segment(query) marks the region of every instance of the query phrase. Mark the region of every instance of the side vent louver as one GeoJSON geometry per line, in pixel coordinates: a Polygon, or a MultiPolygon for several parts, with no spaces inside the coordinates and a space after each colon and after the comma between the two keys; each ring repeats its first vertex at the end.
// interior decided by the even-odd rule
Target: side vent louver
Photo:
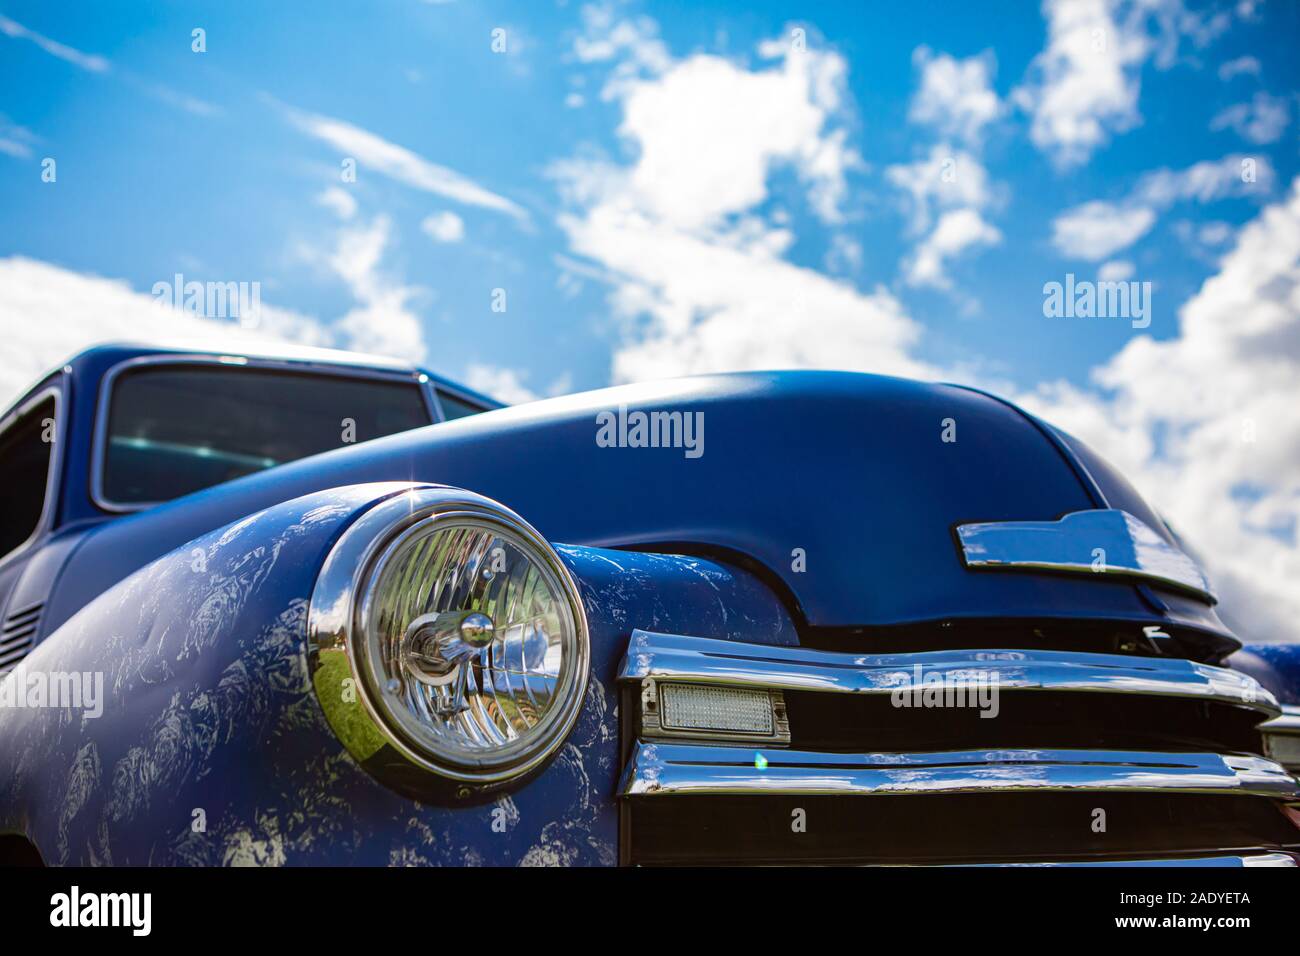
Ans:
{"type": "Polygon", "coordinates": [[[19,664],[33,648],[39,624],[43,604],[38,603],[17,609],[6,617],[0,633],[0,677],[19,664]]]}

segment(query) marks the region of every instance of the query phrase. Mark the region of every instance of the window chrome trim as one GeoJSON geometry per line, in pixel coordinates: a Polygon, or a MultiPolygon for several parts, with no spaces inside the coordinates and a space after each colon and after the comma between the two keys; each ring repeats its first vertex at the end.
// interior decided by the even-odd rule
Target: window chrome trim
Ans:
{"type": "Polygon", "coordinates": [[[47,399],[53,398],[55,439],[50,454],[42,510],[34,530],[25,540],[0,557],[0,570],[32,548],[34,544],[45,536],[52,527],[62,485],[63,449],[66,443],[65,427],[66,423],[64,385],[66,378],[65,373],[57,373],[59,378],[9,410],[0,421],[0,436],[47,399]]]}
{"type": "Polygon", "coordinates": [[[104,494],[104,480],[112,391],[118,376],[143,367],[172,365],[242,367],[339,378],[367,379],[416,384],[432,424],[442,422],[441,409],[432,395],[430,377],[419,371],[391,370],[295,359],[276,359],[245,355],[236,351],[228,353],[162,353],[126,359],[109,368],[101,378],[95,412],[89,489],[92,503],[105,513],[122,514],[151,509],[167,502],[114,502],[104,494]]]}
{"type": "Polygon", "coordinates": [[[924,753],[830,753],[784,750],[765,751],[761,762],[752,747],[637,742],[618,790],[621,798],[672,795],[895,795],[1048,791],[1226,793],[1290,800],[1300,797],[1300,784],[1274,761],[1257,756],[1096,750],[995,750],[924,753]]]}
{"type": "Polygon", "coordinates": [[[1033,570],[1137,578],[1187,591],[1212,604],[1218,601],[1209,580],[1192,558],[1145,523],[1122,509],[1106,508],[1068,513],[1055,521],[1004,521],[961,524],[955,529],[963,560],[968,568],[1033,570]]]}
{"type": "Polygon", "coordinates": [[[917,666],[927,678],[930,674],[961,676],[969,686],[979,686],[973,671],[995,676],[1000,691],[1053,691],[1186,697],[1250,708],[1259,712],[1261,721],[1283,713],[1273,694],[1246,673],[1178,658],[1153,658],[1067,651],[992,649],[885,654],[856,654],[655,633],[636,629],[617,675],[620,682],[650,679],[799,691],[884,695],[913,684],[917,666]]]}

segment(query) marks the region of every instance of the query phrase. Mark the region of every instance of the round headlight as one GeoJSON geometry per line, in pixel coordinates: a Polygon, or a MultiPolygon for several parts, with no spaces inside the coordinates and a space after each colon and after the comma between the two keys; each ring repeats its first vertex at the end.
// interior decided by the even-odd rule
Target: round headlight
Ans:
{"type": "MultiPolygon", "coordinates": [[[[326,562],[313,597],[312,619],[318,695],[332,694],[334,681],[319,679],[332,652],[342,651],[368,717],[385,742],[420,767],[457,780],[491,783],[515,777],[535,767],[559,746],[577,718],[588,673],[589,647],[584,613],[573,580],[552,547],[518,516],[489,499],[457,489],[423,487],[389,499],[367,512],[343,535],[326,562]],[[350,563],[349,593],[338,591],[350,563]]],[[[354,754],[364,760],[375,749],[342,705],[331,706],[321,697],[332,724],[354,754]]]]}

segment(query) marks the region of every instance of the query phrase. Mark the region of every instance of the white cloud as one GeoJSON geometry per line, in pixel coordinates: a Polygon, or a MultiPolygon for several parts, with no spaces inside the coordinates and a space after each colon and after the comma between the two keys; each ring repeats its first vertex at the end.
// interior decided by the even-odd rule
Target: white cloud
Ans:
{"type": "MultiPolygon", "coordinates": [[[[581,160],[558,164],[552,172],[562,182],[570,210],[559,218],[574,253],[598,265],[592,274],[610,281],[613,312],[625,322],[625,338],[613,357],[613,379],[624,381],[711,371],[788,366],[852,368],[921,375],[929,370],[906,354],[919,332],[898,301],[882,288],[867,292],[783,258],[794,239],[786,219],[765,209],[770,174],[781,165],[795,169],[810,206],[825,220],[838,220],[847,170],[859,162],[843,131],[845,62],[836,52],[812,47],[800,51],[785,40],[761,44],[760,56],[779,61],[752,70],[718,57],[697,55],[682,61],[656,62],[651,76],[628,81],[617,91],[625,113],[620,130],[638,158],[629,166],[581,160]]],[[[628,57],[626,44],[598,49],[601,57],[628,57]]],[[[633,58],[644,72],[645,55],[633,58]]]]}
{"type": "Polygon", "coordinates": [[[1141,335],[1093,374],[1100,393],[1057,383],[1023,399],[1031,408],[1092,444],[1144,489],[1205,558],[1224,599],[1224,606],[1254,640],[1300,639],[1300,540],[1300,469],[1300,404],[1296,400],[1296,383],[1300,381],[1300,182],[1298,178],[1285,200],[1267,208],[1241,230],[1219,269],[1179,311],[1179,336],[1161,342],[1141,335]]]}
{"type": "Polygon", "coordinates": [[[1121,29],[1112,16],[1112,4],[1104,0],[1044,0],[1043,11],[1048,23],[1048,44],[1031,65],[1029,82],[1015,91],[1014,100],[1032,115],[1031,140],[1064,167],[1081,163],[1114,132],[1123,132],[1140,121],[1137,107],[1139,87],[1138,69],[1150,50],[1144,38],[1121,29]]]}
{"type": "Polygon", "coordinates": [[[379,215],[367,225],[343,228],[338,235],[334,249],[327,261],[329,266],[347,285],[358,304],[338,322],[338,329],[343,333],[350,348],[422,361],[426,355],[419,317],[409,308],[410,301],[424,290],[408,286],[385,275],[379,266],[391,237],[392,225],[388,217],[379,215]]]}
{"type": "MultiPolygon", "coordinates": [[[[255,344],[286,340],[301,345],[331,346],[335,341],[334,332],[313,318],[262,303],[258,329],[247,329],[234,322],[210,319],[164,306],[151,294],[133,290],[128,283],[73,271],[54,264],[21,257],[0,258],[0,328],[5,329],[5,361],[0,364],[0,405],[7,404],[38,376],[88,345],[106,341],[167,342],[190,339],[218,340],[235,348],[241,343],[255,344]]],[[[159,278],[171,282],[171,275],[159,278]]]]}
{"type": "Polygon", "coordinates": [[[1180,0],[1043,0],[1042,7],[1048,30],[1048,44],[1030,65],[1025,83],[1012,92],[1012,100],[1031,115],[1030,138],[1063,169],[1083,163],[1114,134],[1127,131],[1142,122],[1138,106],[1142,66],[1151,59],[1159,70],[1173,66],[1182,40],[1188,37],[1195,46],[1202,48],[1229,27],[1230,16],[1189,11],[1180,0]]]}
{"type": "Polygon", "coordinates": [[[1252,158],[1234,154],[1220,160],[1200,162],[1181,170],[1161,168],[1145,174],[1127,198],[1120,202],[1091,201],[1064,211],[1054,220],[1052,242],[1062,255],[1098,261],[1127,248],[1147,234],[1155,224],[1158,212],[1180,202],[1208,203],[1225,198],[1268,194],[1273,188],[1274,170],[1266,157],[1252,158]]]}
{"type": "Polygon", "coordinates": [[[861,162],[845,144],[844,131],[827,128],[839,106],[845,66],[843,59],[832,54],[807,52],[787,55],[779,68],[752,72],[715,56],[697,55],[673,66],[657,80],[633,83],[626,92],[620,134],[640,146],[640,156],[629,179],[639,205],[649,213],[687,228],[707,227],[727,215],[753,207],[766,197],[768,173],[777,165],[791,165],[809,186],[813,205],[824,220],[835,221],[845,190],[844,173],[861,162]]]}
{"type": "Polygon", "coordinates": [[[1238,0],[1235,9],[1236,15],[1245,20],[1250,21],[1254,21],[1258,20],[1258,9],[1262,4],[1264,0],[1238,0]]]}
{"type": "Polygon", "coordinates": [[[1289,122],[1288,100],[1260,91],[1255,93],[1251,101],[1230,106],[1219,113],[1211,120],[1210,130],[1230,128],[1243,138],[1255,144],[1266,144],[1275,142],[1280,139],[1289,122]]]}
{"type": "Polygon", "coordinates": [[[1218,73],[1220,80],[1226,81],[1238,75],[1250,75],[1259,76],[1261,69],[1260,61],[1253,56],[1246,55],[1223,63],[1219,66],[1218,73]]]}
{"type": "Polygon", "coordinates": [[[482,364],[471,364],[466,371],[465,385],[474,390],[508,404],[519,404],[537,400],[539,396],[525,385],[519,372],[512,369],[482,364]]]}
{"type": "Polygon", "coordinates": [[[1206,203],[1226,198],[1266,194],[1272,191],[1275,177],[1273,168],[1267,157],[1249,157],[1238,154],[1231,154],[1220,159],[1203,161],[1181,170],[1162,168],[1151,171],[1143,176],[1134,191],[1133,201],[1165,207],[1179,201],[1192,201],[1206,203]]]}
{"type": "Polygon", "coordinates": [[[890,165],[885,170],[885,178],[891,184],[910,196],[910,229],[915,235],[927,231],[938,211],[962,208],[985,209],[999,204],[1000,198],[980,160],[970,153],[944,144],[938,144],[932,147],[929,155],[912,163],[890,165]]]}
{"type": "Polygon", "coordinates": [[[1130,280],[1135,273],[1135,265],[1129,260],[1112,260],[1102,264],[1098,269],[1097,276],[1100,281],[1116,282],[1130,280]]]}
{"type": "Polygon", "coordinates": [[[1208,246],[1215,246],[1224,245],[1232,239],[1234,232],[1232,225],[1222,221],[1212,221],[1200,224],[1197,230],[1197,237],[1200,242],[1208,246]]]}
{"type": "Polygon", "coordinates": [[[47,53],[90,72],[107,72],[111,66],[105,57],[93,54],[88,54],[44,36],[0,14],[0,32],[12,38],[29,40],[47,53]]]}
{"type": "Polygon", "coordinates": [[[437,242],[446,243],[454,243],[462,240],[465,233],[463,219],[451,211],[443,211],[428,216],[422,220],[421,227],[422,231],[437,242]]]}
{"type": "Polygon", "coordinates": [[[1092,201],[1073,208],[1058,216],[1053,222],[1052,243],[1063,256],[1099,261],[1131,245],[1148,232],[1156,220],[1155,211],[1148,206],[1128,206],[1099,201],[1092,201]]]}
{"type": "Polygon", "coordinates": [[[32,145],[39,139],[31,131],[10,121],[6,115],[0,113],[0,152],[19,159],[31,158],[32,154],[32,145]]]}
{"type": "Polygon", "coordinates": [[[918,245],[907,274],[907,281],[913,285],[929,285],[947,289],[951,285],[944,271],[945,262],[973,247],[997,244],[1002,238],[1000,231],[986,222],[975,209],[964,208],[944,213],[933,232],[918,245]]]}
{"type": "Polygon", "coordinates": [[[351,193],[339,186],[331,186],[324,190],[317,198],[318,203],[333,211],[340,220],[351,220],[356,214],[358,207],[358,203],[351,193]]]}
{"type": "Polygon", "coordinates": [[[1003,107],[991,84],[996,63],[991,52],[960,61],[945,53],[935,54],[923,45],[914,51],[913,61],[921,70],[920,86],[912,100],[909,112],[909,121],[931,126],[943,136],[957,138],[969,143],[978,143],[986,126],[998,118],[1003,107]]]}
{"type": "Polygon", "coordinates": [[[597,261],[621,278],[612,300],[617,313],[629,318],[648,317],[649,324],[636,326],[636,335],[615,354],[613,377],[617,381],[640,380],[707,371],[785,367],[859,368],[898,374],[926,375],[928,368],[906,356],[919,331],[896,300],[881,288],[867,294],[818,272],[790,264],[760,245],[730,245],[709,237],[697,237],[646,216],[613,197],[579,216],[565,217],[562,223],[576,252],[597,261]]]}
{"type": "Polygon", "coordinates": [[[659,38],[657,24],[648,17],[618,19],[611,5],[585,5],[581,12],[584,31],[574,42],[574,56],[581,63],[613,63],[613,69],[602,91],[602,99],[609,101],[623,95],[631,84],[637,80],[659,75],[669,69],[673,61],[666,47],[659,38]]]}
{"type": "Polygon", "coordinates": [[[970,150],[955,148],[946,139],[931,146],[929,155],[912,163],[891,165],[884,170],[887,182],[909,195],[909,232],[922,238],[904,261],[904,280],[908,285],[952,289],[952,284],[946,272],[946,264],[969,250],[998,243],[1002,233],[984,219],[983,211],[1003,203],[1007,188],[992,183],[978,155],[985,127],[997,119],[1004,109],[990,83],[996,65],[991,52],[961,61],[923,46],[914,50],[913,61],[921,70],[918,90],[912,98],[908,121],[930,127],[943,136],[963,142],[970,150]]]}
{"type": "MultiPolygon", "coordinates": [[[[0,15],[0,32],[11,38],[28,40],[47,53],[86,71],[94,73],[108,73],[111,68],[110,60],[98,54],[89,54],[49,38],[7,17],[0,15]]],[[[117,74],[136,90],[174,107],[199,116],[214,116],[222,111],[215,105],[162,84],[143,79],[129,71],[117,74]]],[[[0,151],[12,152],[0,140],[0,151]]]]}
{"type": "Polygon", "coordinates": [[[409,150],[386,140],[368,131],[334,118],[290,110],[289,115],[295,125],[304,132],[332,146],[344,156],[355,159],[361,167],[370,169],[411,187],[465,204],[504,213],[522,220],[527,218],[526,212],[512,201],[486,189],[467,177],[448,168],[431,162],[409,150]]]}
{"type": "Polygon", "coordinates": [[[169,105],[197,116],[208,117],[220,114],[222,110],[218,107],[206,101],[171,88],[163,84],[149,83],[143,83],[131,77],[127,77],[131,83],[146,92],[151,96],[169,105]]]}

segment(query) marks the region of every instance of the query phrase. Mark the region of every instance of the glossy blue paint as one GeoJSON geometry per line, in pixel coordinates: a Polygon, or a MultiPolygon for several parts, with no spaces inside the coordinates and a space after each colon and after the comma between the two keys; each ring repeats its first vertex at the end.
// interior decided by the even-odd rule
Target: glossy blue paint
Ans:
{"type": "MultiPolygon", "coordinates": [[[[701,377],[602,390],[505,409],[338,450],[226,484],[96,529],[73,553],[47,614],[53,627],[130,571],[201,533],[297,495],[363,481],[420,480],[463,486],[495,498],[522,514],[548,538],[601,547],[689,550],[700,554],[739,555],[762,566],[788,590],[797,615],[817,627],[856,628],[959,618],[1076,618],[1174,625],[1226,635],[1213,607],[1173,595],[1155,604],[1130,582],[1069,579],[1036,572],[984,576],[964,569],[951,534],[955,524],[974,521],[1047,520],[1094,506],[1097,495],[1035,423],[1008,404],[966,389],[851,373],[775,372],[701,377]],[[704,415],[704,454],[690,459],[681,448],[599,447],[597,414],[620,410],[704,415]],[[941,440],[948,419],[955,423],[956,442],[941,440]],[[805,555],[806,571],[794,569],[796,548],[805,555]]],[[[97,520],[83,483],[96,378],[129,350],[96,350],[73,361],[75,423],[62,513],[68,522],[97,520]]],[[[1130,503],[1138,516],[1151,513],[1140,503],[1130,503]]]]}
{"type": "Polygon", "coordinates": [[[797,639],[793,622],[772,594],[748,574],[701,559],[562,546],[558,550],[579,582],[591,631],[593,663],[582,716],[572,735],[545,771],[493,802],[451,807],[414,801],[383,787],[354,762],[332,733],[311,688],[306,661],[306,607],[321,564],[333,541],[359,512],[405,485],[363,485],[321,492],[276,506],[206,535],[146,566],[93,601],[33,653],[11,680],[30,672],[103,673],[106,705],[98,718],[44,709],[13,708],[0,723],[0,831],[25,832],[50,863],[102,864],[613,864],[617,853],[616,779],[619,769],[616,673],[634,621],[716,637],[793,645],[797,639]],[[503,809],[506,833],[493,830],[493,810],[503,809]]]}
{"type": "MultiPolygon", "coordinates": [[[[963,567],[952,530],[963,522],[1045,520],[1110,502],[1169,532],[1108,466],[1005,403],[966,389],[845,373],[750,373],[615,388],[504,409],[335,451],[234,481],[138,514],[110,517],[89,499],[89,465],[100,379],[113,365],[147,351],[134,345],[94,349],[69,361],[59,510],[52,535],[36,549],[8,602],[45,601],[39,643],[27,668],[105,674],[106,712],[95,720],[44,709],[0,713],[0,829],[26,833],[50,861],[74,863],[613,863],[617,855],[616,786],[620,763],[615,675],[633,628],[794,647],[810,627],[859,629],[866,649],[873,627],[964,618],[1109,620],[1228,634],[1210,605],[1185,595],[1114,581],[1036,573],[979,574],[963,567]],[[592,676],[579,725],[545,771],[489,802],[454,806],[408,799],[379,784],[347,754],[328,727],[307,679],[305,615],[317,572],[333,540],[371,502],[413,481],[466,487],[514,508],[556,545],[582,590],[592,637],[592,676]],[[704,415],[704,454],[691,459],[682,448],[600,447],[597,416],[620,410],[704,415]],[[494,810],[504,811],[507,833],[493,831],[494,810]],[[207,820],[203,833],[192,827],[198,808],[207,820]],[[950,420],[958,441],[942,440],[950,420]]],[[[1296,688],[1297,659],[1256,651],[1282,684],[1296,688]]]]}

